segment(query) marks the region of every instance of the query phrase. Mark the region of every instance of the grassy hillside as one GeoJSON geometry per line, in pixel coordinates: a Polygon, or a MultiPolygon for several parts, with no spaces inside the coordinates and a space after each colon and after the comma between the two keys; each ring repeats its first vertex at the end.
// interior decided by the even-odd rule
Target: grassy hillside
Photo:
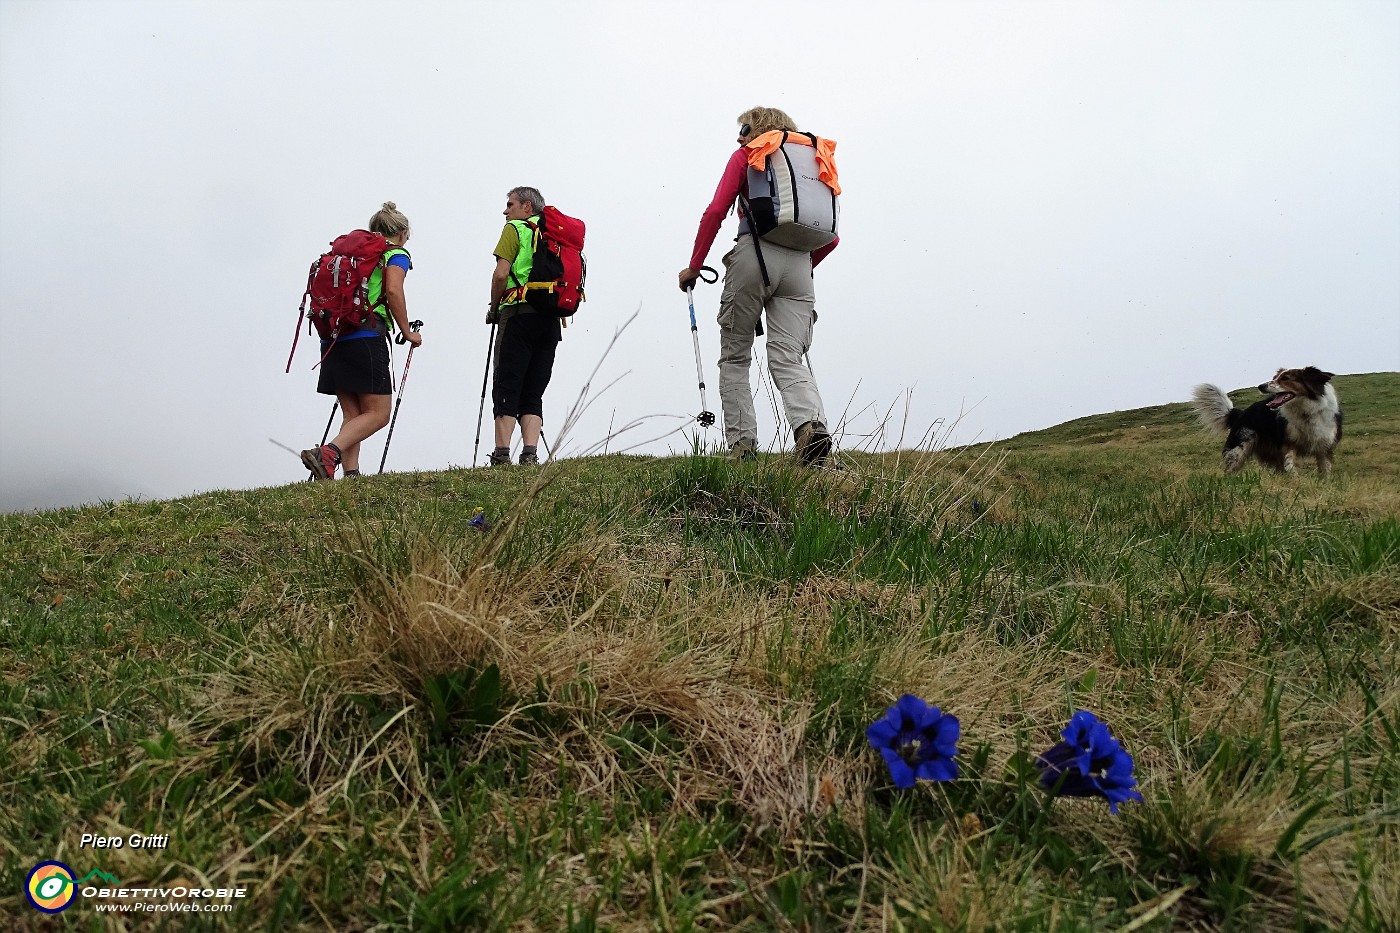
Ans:
{"type": "Polygon", "coordinates": [[[53,927],[19,893],[36,862],[57,858],[82,875],[99,868],[125,887],[245,887],[230,913],[106,915],[82,897],[62,917],[78,929],[880,929],[935,930],[1396,929],[1400,906],[1400,373],[1338,378],[1348,424],[1334,476],[1220,475],[1219,440],[1198,430],[1183,405],[1101,415],[976,449],[839,457],[839,471],[801,472],[778,454],[739,466],[714,458],[593,457],[536,470],[455,470],[0,517],[0,847],[0,915],[22,930],[53,927]],[[1049,796],[1037,784],[1034,763],[1077,709],[1094,711],[1134,758],[1143,803],[1049,796]],[[906,691],[961,719],[958,780],[897,788],[864,730],[906,691]],[[80,848],[83,835],[169,834],[167,849],[80,848]],[[479,506],[493,527],[467,525],[479,506]]]}

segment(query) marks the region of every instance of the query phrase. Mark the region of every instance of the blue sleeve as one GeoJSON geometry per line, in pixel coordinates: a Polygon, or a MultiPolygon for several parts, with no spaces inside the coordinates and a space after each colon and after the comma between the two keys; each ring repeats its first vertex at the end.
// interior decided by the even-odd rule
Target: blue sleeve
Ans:
{"type": "Polygon", "coordinates": [[[406,272],[412,268],[409,256],[403,253],[396,253],[388,259],[387,264],[401,268],[406,272]]]}

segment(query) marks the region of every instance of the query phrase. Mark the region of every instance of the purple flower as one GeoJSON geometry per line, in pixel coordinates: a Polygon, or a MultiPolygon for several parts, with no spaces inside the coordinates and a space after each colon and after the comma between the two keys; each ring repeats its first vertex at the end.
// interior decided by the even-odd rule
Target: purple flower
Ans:
{"type": "Polygon", "coordinates": [[[475,511],[475,513],[468,523],[469,526],[482,530],[487,530],[490,526],[484,515],[484,510],[478,507],[475,511]]]}
{"type": "Polygon", "coordinates": [[[912,787],[917,779],[944,781],[956,779],[959,766],[955,760],[960,729],[959,721],[955,716],[942,714],[938,707],[932,707],[916,696],[905,694],[882,717],[867,728],[866,735],[872,747],[884,757],[895,785],[902,788],[912,787]]]}
{"type": "Polygon", "coordinates": [[[1118,814],[1118,804],[1129,799],[1143,801],[1141,794],[1134,789],[1133,759],[1110,734],[1108,727],[1090,712],[1081,710],[1075,713],[1061,735],[1064,740],[1037,757],[1036,766],[1041,771],[1039,782],[1047,792],[1079,797],[1101,796],[1108,800],[1112,814],[1118,814]]]}

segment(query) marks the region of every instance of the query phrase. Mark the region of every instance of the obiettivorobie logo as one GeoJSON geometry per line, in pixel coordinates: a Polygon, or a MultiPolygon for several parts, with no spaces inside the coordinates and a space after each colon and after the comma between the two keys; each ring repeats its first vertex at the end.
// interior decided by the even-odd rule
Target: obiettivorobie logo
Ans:
{"type": "Polygon", "coordinates": [[[248,887],[205,888],[182,881],[167,887],[124,887],[119,879],[99,869],[95,869],[80,877],[64,862],[50,860],[38,863],[28,874],[25,885],[26,898],[36,910],[50,914],[61,913],[80,897],[91,902],[94,910],[109,912],[228,912],[234,910],[234,902],[248,897],[248,887]],[[95,878],[98,884],[89,884],[95,878]]]}
{"type": "Polygon", "coordinates": [[[33,867],[26,880],[25,893],[32,906],[42,912],[52,914],[60,913],[71,905],[79,887],[94,877],[115,885],[121,885],[117,878],[98,869],[94,869],[80,879],[76,879],[73,871],[67,864],[57,861],[44,861],[33,867]]]}

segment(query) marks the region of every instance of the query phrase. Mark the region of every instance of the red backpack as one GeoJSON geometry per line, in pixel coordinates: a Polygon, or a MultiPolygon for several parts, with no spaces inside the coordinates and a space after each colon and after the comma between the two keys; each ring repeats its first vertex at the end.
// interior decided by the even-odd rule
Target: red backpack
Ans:
{"type": "Polygon", "coordinates": [[[560,317],[571,317],[584,300],[584,284],[586,276],[586,261],[582,253],[585,235],[585,222],[568,216],[551,206],[545,206],[538,225],[526,221],[537,233],[529,281],[513,292],[535,308],[560,317]]]}
{"type": "Polygon", "coordinates": [[[301,302],[299,319],[287,368],[288,373],[299,337],[302,320],[307,317],[307,302],[310,301],[310,321],[322,339],[334,342],[341,335],[355,331],[370,322],[373,312],[369,302],[369,279],[390,246],[383,235],[364,230],[355,230],[332,241],[330,251],[321,255],[310,267],[306,289],[301,302]]]}

